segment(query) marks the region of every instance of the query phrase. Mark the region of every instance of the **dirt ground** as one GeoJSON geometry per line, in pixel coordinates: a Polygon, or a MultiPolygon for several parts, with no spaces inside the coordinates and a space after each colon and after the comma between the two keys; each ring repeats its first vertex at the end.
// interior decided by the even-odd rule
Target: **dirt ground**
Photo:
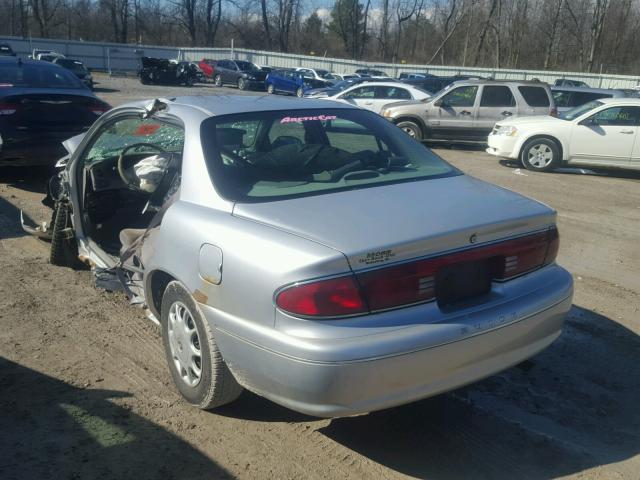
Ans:
{"type": "MultiPolygon", "coordinates": [[[[353,418],[326,420],[301,416],[247,392],[237,402],[213,413],[199,411],[184,404],[170,383],[158,331],[123,295],[106,293],[94,287],[91,273],[48,265],[48,244],[24,234],[19,225],[20,208],[32,219],[48,220],[50,213],[41,204],[47,172],[34,169],[0,169],[0,477],[4,479],[163,479],[269,478],[278,479],[323,478],[534,479],[640,479],[640,175],[566,173],[536,174],[503,164],[480,150],[439,148],[435,151],[465,172],[545,202],[557,209],[561,243],[558,261],[575,275],[575,302],[560,340],[532,360],[467,388],[399,408],[353,418]]],[[[192,88],[143,87],[134,79],[100,77],[98,95],[113,105],[137,98],[216,92],[212,86],[192,88]]]]}

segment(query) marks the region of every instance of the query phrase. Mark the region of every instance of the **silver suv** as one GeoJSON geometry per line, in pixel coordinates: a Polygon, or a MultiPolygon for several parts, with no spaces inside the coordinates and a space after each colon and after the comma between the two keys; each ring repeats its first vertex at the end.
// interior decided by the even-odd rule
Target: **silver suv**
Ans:
{"type": "Polygon", "coordinates": [[[477,80],[458,81],[429,99],[421,101],[407,101],[388,104],[382,110],[381,114],[417,140],[485,143],[495,123],[509,117],[529,115],[547,115],[556,113],[553,97],[549,86],[542,82],[477,80]]]}

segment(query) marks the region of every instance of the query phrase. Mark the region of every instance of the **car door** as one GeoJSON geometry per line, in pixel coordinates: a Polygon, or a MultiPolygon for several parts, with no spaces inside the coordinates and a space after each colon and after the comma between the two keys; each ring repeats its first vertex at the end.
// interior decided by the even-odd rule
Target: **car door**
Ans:
{"type": "Polygon", "coordinates": [[[474,124],[474,128],[480,137],[487,137],[492,130],[496,122],[517,115],[517,108],[515,98],[509,86],[505,85],[482,85],[480,95],[480,103],[477,112],[477,116],[474,124]]]}
{"type": "Polygon", "coordinates": [[[337,99],[358,107],[365,108],[369,107],[370,108],[375,97],[375,85],[366,85],[364,86],[354,87],[338,96],[337,99]]]}
{"type": "Polygon", "coordinates": [[[436,139],[444,139],[475,140],[477,136],[474,131],[474,123],[477,109],[476,105],[477,101],[479,87],[476,85],[453,87],[453,88],[434,102],[427,104],[427,126],[430,131],[430,137],[436,139]]]}
{"type": "Polygon", "coordinates": [[[225,64],[225,69],[222,74],[223,82],[229,84],[229,83],[234,84],[236,83],[238,76],[238,68],[234,61],[226,61],[225,64]]]}
{"type": "Polygon", "coordinates": [[[627,166],[632,160],[632,154],[640,156],[636,147],[638,132],[638,120],[640,116],[640,107],[630,106],[613,106],[603,109],[575,124],[572,131],[570,146],[570,162],[603,166],[627,166]]]}

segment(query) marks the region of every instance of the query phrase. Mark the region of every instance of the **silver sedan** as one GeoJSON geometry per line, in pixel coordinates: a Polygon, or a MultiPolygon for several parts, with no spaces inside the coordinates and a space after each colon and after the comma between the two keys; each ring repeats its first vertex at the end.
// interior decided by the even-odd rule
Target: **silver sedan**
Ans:
{"type": "Polygon", "coordinates": [[[97,284],[111,290],[122,290],[160,324],[168,367],[178,390],[189,403],[208,410],[235,400],[245,388],[294,410],[323,417],[352,415],[407,403],[465,385],[514,365],[540,352],[558,337],[572,301],[572,277],[555,262],[558,246],[555,212],[543,204],[465,175],[375,113],[332,101],[243,96],[165,98],[121,106],[102,116],[85,135],[65,142],[70,155],[59,162],[60,174],[51,181],[50,195],[55,203],[55,219],[48,233],[52,238],[51,262],[70,266],[81,260],[93,268],[97,284]]]}

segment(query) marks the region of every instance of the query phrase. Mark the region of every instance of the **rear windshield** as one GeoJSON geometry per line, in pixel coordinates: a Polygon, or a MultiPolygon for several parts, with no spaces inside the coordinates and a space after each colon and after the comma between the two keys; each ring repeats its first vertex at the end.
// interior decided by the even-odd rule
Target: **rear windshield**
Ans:
{"type": "Polygon", "coordinates": [[[210,174],[219,193],[229,200],[241,202],[256,202],[327,193],[333,191],[364,188],[385,184],[420,180],[460,174],[457,170],[419,143],[381,117],[371,112],[353,109],[315,109],[310,110],[255,112],[213,117],[203,122],[201,128],[202,143],[210,174]]]}
{"type": "Polygon", "coordinates": [[[545,88],[540,87],[528,86],[521,86],[517,88],[529,106],[534,107],[550,107],[550,102],[549,97],[545,88]]]}
{"type": "Polygon", "coordinates": [[[52,88],[73,89],[84,88],[82,83],[70,71],[58,66],[43,64],[45,65],[12,63],[10,64],[0,64],[0,86],[10,86],[28,88],[52,88]]]}

